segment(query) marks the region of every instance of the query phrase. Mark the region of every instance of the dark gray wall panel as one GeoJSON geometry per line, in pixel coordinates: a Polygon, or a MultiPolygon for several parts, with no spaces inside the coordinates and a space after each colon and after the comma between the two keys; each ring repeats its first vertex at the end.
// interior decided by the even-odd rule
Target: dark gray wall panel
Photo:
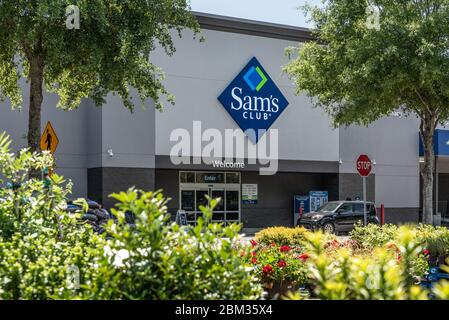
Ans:
{"type": "Polygon", "coordinates": [[[114,205],[115,201],[108,196],[114,192],[126,191],[128,188],[133,187],[147,191],[151,191],[154,190],[154,169],[140,168],[112,168],[107,167],[103,168],[96,168],[88,169],[88,174],[89,198],[98,201],[103,204],[107,209],[114,205]]]}
{"type": "MultiPolygon", "coordinates": [[[[359,196],[361,200],[363,196],[363,183],[362,179],[359,174],[353,173],[341,173],[339,176],[339,196],[341,201],[347,198],[354,200],[356,196],[359,196]]],[[[375,201],[375,175],[370,175],[367,179],[367,201],[375,201]]]]}
{"type": "MultiPolygon", "coordinates": [[[[327,190],[329,193],[329,200],[338,200],[338,174],[332,173],[321,174],[315,173],[279,173],[273,176],[262,176],[257,172],[242,172],[241,182],[250,184],[254,183],[258,184],[258,203],[254,205],[241,205],[241,216],[245,228],[256,228],[280,225],[289,226],[293,225],[292,210],[293,212],[293,196],[307,194],[313,190],[327,190]]],[[[179,193],[178,170],[156,169],[155,178],[156,183],[155,188],[164,190],[164,195],[171,198],[168,204],[169,211],[174,213],[178,209],[179,203],[179,193]]]]}
{"type": "Polygon", "coordinates": [[[418,223],[419,215],[419,208],[385,208],[385,222],[388,223],[397,224],[418,223]]]}
{"type": "Polygon", "coordinates": [[[273,38],[289,40],[300,42],[304,42],[317,39],[312,34],[310,30],[306,28],[285,25],[244,19],[204,13],[194,12],[195,15],[202,29],[206,29],[251,35],[273,38]]]}
{"type": "MultiPolygon", "coordinates": [[[[334,161],[315,161],[293,160],[278,160],[278,168],[277,172],[297,172],[330,173],[338,173],[338,162],[334,161]]],[[[220,171],[230,171],[230,169],[217,167],[213,167],[213,165],[207,165],[202,162],[199,164],[194,164],[194,158],[190,156],[189,160],[190,164],[173,164],[170,156],[160,155],[156,155],[156,168],[161,169],[188,170],[220,171]]],[[[243,159],[245,167],[238,170],[242,171],[251,171],[258,172],[261,167],[266,167],[259,164],[249,164],[248,159],[243,159]]],[[[220,158],[219,161],[224,160],[220,158]]]]}
{"type": "Polygon", "coordinates": [[[242,172],[242,183],[258,183],[258,203],[255,205],[242,205],[242,220],[245,228],[256,228],[281,225],[288,226],[293,226],[293,220],[292,215],[293,209],[293,195],[306,195],[311,191],[316,190],[318,191],[325,190],[329,191],[329,201],[338,200],[338,174],[297,173],[279,173],[274,176],[262,176],[255,172],[242,172]]]}
{"type": "Polygon", "coordinates": [[[179,174],[177,170],[166,170],[156,169],[155,174],[155,189],[162,189],[163,193],[165,197],[169,197],[170,199],[167,205],[169,212],[175,213],[179,206],[179,174]]]}

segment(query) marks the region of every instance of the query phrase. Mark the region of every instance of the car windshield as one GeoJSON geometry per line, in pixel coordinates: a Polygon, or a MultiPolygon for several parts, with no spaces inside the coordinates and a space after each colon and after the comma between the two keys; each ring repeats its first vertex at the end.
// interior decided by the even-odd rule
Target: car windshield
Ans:
{"type": "Polygon", "coordinates": [[[340,204],[341,203],[335,202],[328,202],[318,209],[317,212],[331,212],[335,210],[340,204]]]}

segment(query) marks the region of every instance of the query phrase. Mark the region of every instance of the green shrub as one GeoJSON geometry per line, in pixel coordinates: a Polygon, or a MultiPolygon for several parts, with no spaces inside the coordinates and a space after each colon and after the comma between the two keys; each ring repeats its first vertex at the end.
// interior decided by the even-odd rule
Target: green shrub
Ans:
{"type": "Polygon", "coordinates": [[[308,259],[308,254],[304,250],[297,246],[295,247],[291,247],[287,245],[278,246],[273,243],[269,245],[258,245],[254,243],[245,254],[244,259],[250,266],[251,264],[257,273],[259,280],[265,287],[270,287],[276,282],[280,283],[285,282],[294,283],[300,285],[306,284],[308,279],[308,272],[305,264],[308,259]]]}
{"type": "MultiPolygon", "coordinates": [[[[422,247],[416,240],[415,230],[407,227],[401,227],[396,230],[395,235],[396,242],[395,247],[389,246],[381,246],[373,249],[369,254],[355,253],[346,248],[339,248],[336,254],[329,255],[326,248],[326,242],[322,233],[307,234],[310,257],[308,265],[311,276],[311,285],[314,289],[314,295],[322,299],[339,300],[380,300],[429,299],[429,291],[417,285],[416,281],[410,272],[413,267],[417,256],[421,255],[422,247]]],[[[439,283],[435,289],[436,298],[445,299],[449,296],[449,283],[439,283]]],[[[289,298],[300,299],[299,295],[292,294],[289,298]]]]}
{"type": "Polygon", "coordinates": [[[240,226],[232,225],[225,227],[219,224],[207,223],[212,215],[211,210],[216,203],[215,199],[211,203],[211,208],[201,208],[204,218],[199,218],[196,227],[182,227],[170,222],[166,210],[166,201],[160,192],[144,192],[131,189],[112,196],[120,202],[113,212],[118,218],[117,224],[111,222],[105,227],[112,239],[104,240],[100,252],[91,263],[95,271],[89,274],[85,285],[90,288],[90,292],[84,291],[80,298],[95,299],[255,299],[261,297],[262,289],[256,280],[256,276],[242,261],[237,243],[240,226]],[[128,210],[136,215],[136,223],[134,228],[125,222],[125,214],[128,210]]]}
{"type": "Polygon", "coordinates": [[[420,224],[416,229],[416,234],[417,240],[422,246],[428,250],[431,264],[436,265],[444,263],[445,258],[449,255],[449,230],[445,227],[435,227],[430,225],[426,225],[420,224]]]}
{"type": "Polygon", "coordinates": [[[373,249],[377,247],[381,247],[394,240],[397,235],[398,227],[391,224],[387,224],[381,227],[381,226],[373,224],[369,224],[365,227],[358,223],[350,233],[350,239],[356,242],[361,249],[373,249]]]}
{"type": "Polygon", "coordinates": [[[169,221],[163,196],[160,192],[155,193],[131,190],[113,196],[120,202],[114,212],[118,219],[116,223],[111,220],[106,227],[108,236],[94,234],[90,225],[82,225],[78,216],[66,213],[66,199],[72,185],[56,175],[52,176],[53,181],[28,178],[30,172],[52,167],[53,159],[49,153],[32,154],[25,150],[15,155],[9,149],[9,140],[3,133],[0,137],[0,175],[5,181],[0,180],[0,185],[10,181],[11,188],[0,188],[0,299],[256,299],[261,297],[262,291],[261,285],[256,281],[256,273],[241,260],[240,249],[237,244],[239,225],[224,226],[207,223],[211,215],[211,209],[202,208],[206,220],[200,219],[196,227],[181,227],[169,221]],[[129,211],[136,216],[135,228],[126,223],[124,214],[129,211]]]}
{"type": "Polygon", "coordinates": [[[80,227],[76,216],[70,216],[65,211],[66,202],[65,198],[71,191],[71,183],[65,184],[64,180],[56,175],[52,175],[52,181],[45,181],[34,179],[28,179],[29,173],[36,170],[40,171],[53,166],[53,159],[49,153],[44,153],[40,155],[23,150],[16,155],[9,150],[10,140],[6,135],[0,134],[0,176],[3,177],[0,183],[9,187],[0,189],[0,247],[0,299],[41,299],[56,298],[60,296],[73,297],[75,293],[71,288],[72,272],[76,269],[87,273],[90,256],[85,246],[94,246],[96,236],[92,234],[92,229],[80,227]]]}
{"type": "Polygon", "coordinates": [[[261,244],[268,245],[274,243],[279,246],[286,245],[290,245],[292,246],[297,245],[301,245],[305,239],[305,235],[308,231],[304,228],[300,227],[295,228],[281,227],[271,227],[262,230],[255,235],[255,240],[261,244]]]}

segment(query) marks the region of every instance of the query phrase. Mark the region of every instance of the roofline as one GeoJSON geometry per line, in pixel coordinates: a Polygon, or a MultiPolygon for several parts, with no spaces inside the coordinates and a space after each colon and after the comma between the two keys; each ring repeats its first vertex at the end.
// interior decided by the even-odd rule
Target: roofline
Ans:
{"type": "Polygon", "coordinates": [[[274,23],[231,17],[193,11],[192,12],[197,19],[202,29],[205,29],[236,33],[258,36],[272,38],[294,41],[300,42],[304,42],[316,40],[310,29],[306,28],[274,23]]]}

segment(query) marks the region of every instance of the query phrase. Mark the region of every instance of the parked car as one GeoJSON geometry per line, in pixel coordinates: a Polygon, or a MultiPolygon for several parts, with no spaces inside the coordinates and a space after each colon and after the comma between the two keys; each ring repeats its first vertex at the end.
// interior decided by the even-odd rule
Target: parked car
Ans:
{"type": "MultiPolygon", "coordinates": [[[[333,202],[328,202],[315,212],[306,213],[298,219],[296,225],[304,227],[311,230],[318,230],[320,229],[327,233],[350,232],[358,222],[363,223],[364,219],[363,205],[363,201],[331,201],[333,202]]],[[[367,222],[378,224],[380,223],[376,213],[376,209],[373,202],[366,202],[367,222]]]]}

